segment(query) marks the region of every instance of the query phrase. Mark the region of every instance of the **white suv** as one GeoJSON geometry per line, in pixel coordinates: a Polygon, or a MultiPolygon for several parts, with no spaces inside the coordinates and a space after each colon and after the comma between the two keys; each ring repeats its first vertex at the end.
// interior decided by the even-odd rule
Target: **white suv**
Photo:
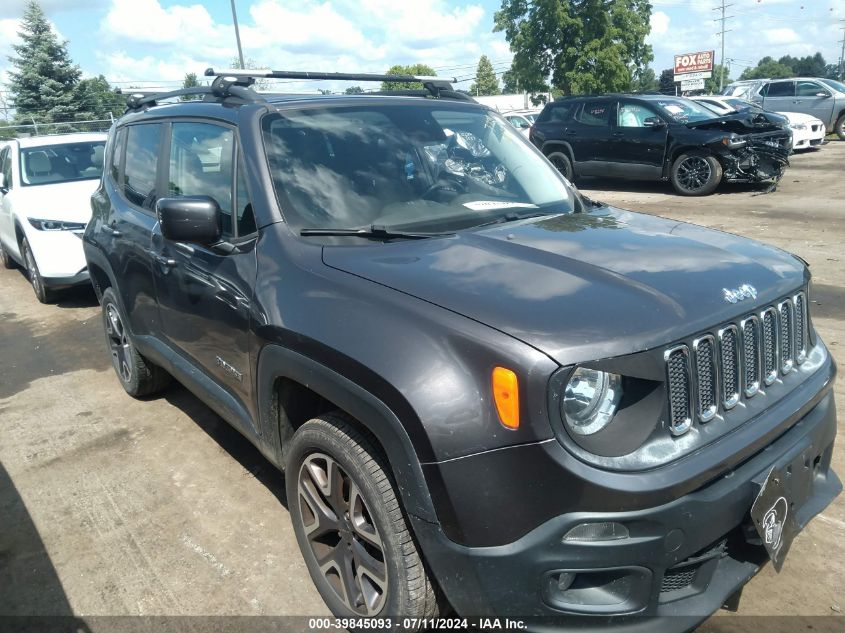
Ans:
{"type": "Polygon", "coordinates": [[[47,303],[52,300],[54,290],[89,282],[81,241],[82,234],[91,215],[90,198],[102,176],[104,151],[107,137],[105,133],[81,133],[16,139],[7,142],[0,152],[0,261],[7,269],[18,265],[24,266],[39,302],[47,303]]]}

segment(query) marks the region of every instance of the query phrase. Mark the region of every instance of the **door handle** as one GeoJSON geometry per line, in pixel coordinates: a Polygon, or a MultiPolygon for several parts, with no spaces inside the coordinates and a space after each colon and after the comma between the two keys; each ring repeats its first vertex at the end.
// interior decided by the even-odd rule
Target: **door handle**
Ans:
{"type": "Polygon", "coordinates": [[[566,133],[566,135],[573,136],[577,134],[578,133],[574,130],[568,130],[564,133],[566,133]]]}
{"type": "Polygon", "coordinates": [[[122,234],[122,232],[113,228],[113,226],[102,225],[101,228],[102,231],[114,237],[120,237],[122,234]]]}
{"type": "Polygon", "coordinates": [[[155,261],[163,266],[168,267],[174,267],[178,264],[175,259],[170,258],[160,255],[154,255],[155,261]]]}
{"type": "Polygon", "coordinates": [[[623,136],[626,135],[622,132],[614,132],[613,134],[612,132],[612,137],[617,138],[625,137],[623,136]]]}

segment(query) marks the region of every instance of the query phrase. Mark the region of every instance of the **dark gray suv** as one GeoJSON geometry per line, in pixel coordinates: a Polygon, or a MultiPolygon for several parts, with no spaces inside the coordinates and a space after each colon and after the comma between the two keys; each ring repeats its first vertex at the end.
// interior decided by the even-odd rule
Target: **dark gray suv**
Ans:
{"type": "Polygon", "coordinates": [[[84,233],[85,256],[102,308],[105,337],[120,384],[133,396],[150,396],[177,378],[248,438],[284,473],[291,520],[309,572],[329,608],[350,628],[429,628],[435,615],[458,614],[449,626],[467,627],[466,616],[533,618],[531,626],[578,629],[590,625],[684,631],[727,603],[770,557],[779,569],[795,535],[841,491],[830,465],[836,430],[833,360],[812,325],[809,271],[802,260],[778,249],[718,231],[621,210],[585,198],[506,120],[435,78],[272,72],[278,78],[420,81],[420,90],[345,96],[255,94],[247,74],[217,75],[212,86],[130,98],[130,109],[110,131],[104,177],[92,200],[93,216],[84,233]],[[202,100],[165,102],[186,95],[200,95],[202,100]]]}

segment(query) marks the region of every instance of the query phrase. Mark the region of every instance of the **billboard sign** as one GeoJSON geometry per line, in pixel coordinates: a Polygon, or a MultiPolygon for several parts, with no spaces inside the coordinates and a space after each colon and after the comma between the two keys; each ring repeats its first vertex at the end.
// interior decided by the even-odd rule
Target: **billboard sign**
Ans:
{"type": "Polygon", "coordinates": [[[712,72],[713,68],[714,50],[676,55],[674,57],[674,74],[676,75],[699,72],[712,72]]]}
{"type": "Polygon", "coordinates": [[[693,73],[678,74],[674,75],[674,81],[678,82],[679,81],[697,80],[702,79],[707,79],[712,77],[712,72],[697,72],[693,73]]]}

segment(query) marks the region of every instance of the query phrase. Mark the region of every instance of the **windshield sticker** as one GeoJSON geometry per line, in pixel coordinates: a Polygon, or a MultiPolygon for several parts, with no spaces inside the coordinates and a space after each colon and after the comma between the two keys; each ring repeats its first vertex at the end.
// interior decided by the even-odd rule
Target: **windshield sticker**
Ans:
{"type": "Polygon", "coordinates": [[[537,205],[526,203],[521,203],[502,201],[474,201],[465,203],[462,205],[474,211],[481,211],[502,209],[511,208],[538,208],[537,205]]]}
{"type": "Polygon", "coordinates": [[[681,114],[684,112],[683,108],[677,105],[673,104],[668,104],[664,106],[667,111],[673,114],[678,115],[676,114],[681,114]]]}

